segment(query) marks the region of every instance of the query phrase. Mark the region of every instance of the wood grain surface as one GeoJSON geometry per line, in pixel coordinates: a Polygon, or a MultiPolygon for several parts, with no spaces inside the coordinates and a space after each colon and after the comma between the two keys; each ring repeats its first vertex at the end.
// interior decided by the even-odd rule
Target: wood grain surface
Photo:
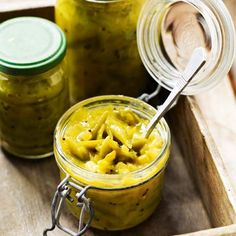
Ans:
{"type": "Polygon", "coordinates": [[[226,173],[228,176],[235,192],[236,192],[236,98],[234,95],[229,82],[228,79],[224,79],[219,85],[207,92],[199,95],[195,97],[198,104],[204,117],[204,119],[212,136],[222,158],[225,168],[226,173]]]}
{"type": "Polygon", "coordinates": [[[175,136],[183,154],[190,171],[195,178],[197,185],[200,190],[204,202],[212,223],[214,227],[217,227],[236,223],[236,198],[231,184],[225,172],[224,160],[220,155],[217,147],[208,129],[204,118],[204,114],[201,111],[197,103],[195,98],[191,97],[186,98],[181,97],[177,105],[169,114],[169,122],[172,128],[172,132],[175,136]]]}
{"type": "Polygon", "coordinates": [[[200,231],[192,233],[180,235],[177,236],[235,236],[236,234],[236,224],[234,224],[229,226],[216,228],[213,229],[200,231]]]}
{"type": "Polygon", "coordinates": [[[50,6],[50,7],[55,5],[56,0],[36,0],[38,1],[32,0],[0,0],[0,11],[2,12],[19,11],[27,9],[32,9],[48,7],[50,6]]]}

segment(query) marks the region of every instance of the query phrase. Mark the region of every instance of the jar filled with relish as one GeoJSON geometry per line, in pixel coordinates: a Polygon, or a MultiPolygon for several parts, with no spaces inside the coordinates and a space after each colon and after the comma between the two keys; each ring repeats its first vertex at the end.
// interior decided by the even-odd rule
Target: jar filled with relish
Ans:
{"type": "MultiPolygon", "coordinates": [[[[104,230],[124,230],[135,226],[142,222],[150,216],[156,208],[160,202],[165,170],[169,158],[171,137],[168,125],[164,119],[161,120],[149,137],[145,137],[145,127],[156,112],[155,108],[138,99],[125,96],[111,95],[95,97],[83,101],[75,105],[66,112],[58,122],[55,133],[54,146],[54,151],[57,164],[59,168],[62,181],[55,195],[53,204],[52,215],[54,223],[59,222],[60,215],[55,213],[61,211],[62,202],[66,200],[67,207],[72,214],[80,220],[83,214],[81,224],[86,223],[91,225],[96,228],[104,230]]],[[[68,233],[68,229],[64,227],[59,228],[68,233]]],[[[86,226],[81,230],[86,230],[86,226]]],[[[44,235],[47,235],[47,229],[44,235]]]]}
{"type": "Polygon", "coordinates": [[[147,74],[139,56],[136,39],[136,27],[138,18],[141,8],[146,0],[105,0],[107,1],[94,0],[90,1],[86,0],[58,0],[55,9],[56,22],[64,31],[66,35],[68,43],[67,60],[68,60],[70,93],[72,104],[86,98],[99,95],[112,94],[120,94],[132,96],[139,96],[147,84],[147,74]]]}
{"type": "Polygon", "coordinates": [[[64,58],[66,50],[66,40],[63,32],[53,23],[44,19],[33,17],[21,17],[6,21],[0,25],[0,128],[1,142],[4,149],[8,152],[16,156],[27,158],[42,158],[52,154],[53,133],[57,122],[60,117],[69,106],[69,101],[67,79],[64,58]]]}

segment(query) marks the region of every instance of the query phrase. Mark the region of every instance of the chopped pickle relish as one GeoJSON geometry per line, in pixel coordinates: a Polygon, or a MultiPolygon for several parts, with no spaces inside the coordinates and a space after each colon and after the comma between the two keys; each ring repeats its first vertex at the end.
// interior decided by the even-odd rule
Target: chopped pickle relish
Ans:
{"type": "Polygon", "coordinates": [[[140,116],[129,108],[121,107],[115,107],[111,105],[104,106],[93,108],[88,108],[84,107],[78,110],[73,114],[68,123],[61,139],[61,145],[64,152],[72,161],[76,165],[91,172],[105,174],[125,174],[143,168],[156,159],[163,147],[164,142],[160,136],[157,129],[153,131],[151,135],[147,138],[144,137],[144,133],[148,120],[140,116]]]}

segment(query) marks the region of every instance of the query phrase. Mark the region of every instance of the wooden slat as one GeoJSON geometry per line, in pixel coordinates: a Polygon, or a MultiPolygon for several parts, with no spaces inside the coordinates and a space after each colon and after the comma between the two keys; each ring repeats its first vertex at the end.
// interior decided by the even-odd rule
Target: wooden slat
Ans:
{"type": "Polygon", "coordinates": [[[224,227],[217,228],[208,230],[200,231],[192,233],[179,235],[177,236],[235,236],[236,234],[236,224],[232,225],[224,227]]]}
{"type": "Polygon", "coordinates": [[[52,21],[54,21],[54,13],[53,7],[41,7],[43,8],[29,9],[24,10],[20,11],[6,12],[4,14],[0,12],[0,23],[8,19],[15,18],[13,17],[30,16],[35,16],[44,18],[48,19],[52,21]]]}
{"type": "Polygon", "coordinates": [[[14,17],[27,16],[36,16],[41,17],[54,21],[54,8],[55,0],[4,0],[0,0],[0,23],[6,20],[14,17]]]}
{"type": "Polygon", "coordinates": [[[231,86],[228,80],[224,79],[222,83],[217,86],[209,91],[202,94],[196,96],[196,100],[203,115],[204,119],[215,142],[223,161],[225,168],[226,174],[227,174],[235,192],[236,192],[236,99],[231,88],[231,86]]]}
{"type": "Polygon", "coordinates": [[[50,7],[55,5],[56,0],[0,0],[0,12],[21,11],[19,10],[34,9],[39,8],[50,7]]]}
{"type": "Polygon", "coordinates": [[[234,191],[231,184],[229,182],[226,173],[223,159],[220,155],[208,129],[202,113],[197,103],[195,98],[191,97],[186,98],[181,97],[176,107],[170,112],[169,117],[172,129],[172,134],[173,132],[180,147],[191,172],[194,176],[202,195],[202,197],[213,225],[215,227],[228,225],[236,223],[236,199],[234,191]]]}

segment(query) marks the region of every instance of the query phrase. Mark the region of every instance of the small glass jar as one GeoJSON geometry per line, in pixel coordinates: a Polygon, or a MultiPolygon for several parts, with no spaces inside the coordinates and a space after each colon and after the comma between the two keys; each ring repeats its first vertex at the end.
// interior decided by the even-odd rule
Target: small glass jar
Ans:
{"type": "Polygon", "coordinates": [[[206,63],[182,93],[186,95],[193,95],[208,90],[214,86],[226,76],[232,65],[235,54],[235,34],[234,25],[230,15],[222,0],[202,0],[198,1],[192,0],[150,0],[145,4],[140,15],[137,30],[137,37],[139,52],[143,63],[151,76],[162,86],[170,91],[175,87],[176,83],[183,72],[195,48],[200,47],[204,48],[206,53],[207,59],[206,63]]]}
{"type": "Polygon", "coordinates": [[[143,66],[138,52],[136,38],[136,27],[140,11],[142,6],[146,0],[108,0],[104,1],[98,0],[57,0],[55,11],[56,22],[64,31],[66,35],[68,43],[68,49],[66,57],[68,61],[70,94],[72,103],[94,96],[109,94],[119,94],[133,96],[135,97],[141,94],[146,87],[148,74],[143,66]]]}
{"type": "Polygon", "coordinates": [[[3,148],[10,153],[20,157],[29,158],[42,158],[52,154],[53,144],[53,134],[57,121],[69,106],[69,101],[67,80],[67,76],[63,59],[66,51],[66,43],[64,34],[55,24],[44,19],[32,17],[21,17],[6,21],[0,25],[0,133],[3,148]]]}
{"type": "MultiPolygon", "coordinates": [[[[128,107],[134,112],[140,116],[150,120],[156,112],[154,108],[142,101],[134,98],[122,96],[101,96],[88,99],[75,105],[65,113],[58,123],[55,132],[54,148],[55,156],[61,175],[62,180],[67,176],[66,183],[64,179],[61,183],[68,184],[66,189],[71,188],[71,192],[67,197],[67,205],[70,211],[79,219],[81,213],[76,196],[76,192],[80,192],[72,186],[78,185],[82,188],[87,190],[86,197],[90,198],[91,204],[94,210],[94,216],[92,222],[92,226],[99,229],[108,230],[120,230],[130,228],[142,222],[146,219],[153,213],[160,201],[163,183],[164,171],[169,157],[170,149],[170,132],[166,122],[163,118],[159,123],[156,128],[164,144],[159,155],[150,163],[141,169],[125,174],[104,174],[94,173],[79,167],[67,156],[63,150],[61,145],[67,125],[75,112],[84,107],[91,109],[109,105],[113,107],[128,107]]],[[[59,187],[59,196],[61,191],[65,190],[59,187]]],[[[86,191],[81,190],[82,194],[86,191]]],[[[59,222],[59,218],[55,221],[59,222]]]]}

